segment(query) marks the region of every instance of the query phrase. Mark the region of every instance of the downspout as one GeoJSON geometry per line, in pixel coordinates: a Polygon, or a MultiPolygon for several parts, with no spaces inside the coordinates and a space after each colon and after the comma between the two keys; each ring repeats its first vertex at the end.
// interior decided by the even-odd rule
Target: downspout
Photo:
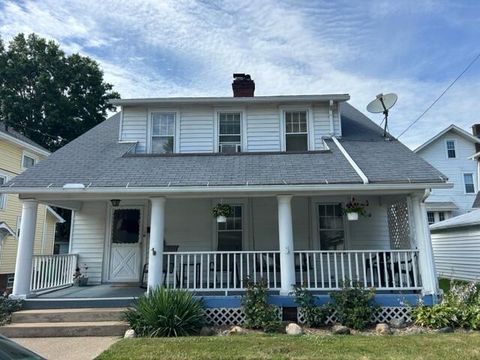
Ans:
{"type": "Polygon", "coordinates": [[[330,130],[330,135],[333,136],[334,136],[334,128],[333,111],[333,104],[334,104],[333,100],[330,100],[329,103],[329,112],[330,130]]]}

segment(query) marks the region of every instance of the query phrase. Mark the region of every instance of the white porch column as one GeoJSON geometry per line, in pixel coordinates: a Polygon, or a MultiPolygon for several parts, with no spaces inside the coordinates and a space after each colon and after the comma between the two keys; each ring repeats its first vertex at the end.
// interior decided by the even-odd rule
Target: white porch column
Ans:
{"type": "Polygon", "coordinates": [[[410,219],[413,221],[415,241],[419,252],[419,269],[421,276],[423,291],[424,295],[438,294],[438,284],[431,240],[425,204],[421,195],[411,196],[411,202],[412,215],[410,219]]]}
{"type": "Polygon", "coordinates": [[[150,198],[151,204],[151,214],[150,235],[148,275],[147,292],[151,289],[162,285],[163,273],[163,262],[164,240],[165,216],[165,205],[166,199],[163,197],[150,198]]]}
{"type": "Polygon", "coordinates": [[[292,216],[291,203],[292,195],[277,195],[278,207],[278,219],[279,239],[280,261],[281,285],[280,295],[287,295],[292,292],[295,281],[294,247],[293,235],[292,216]]]}
{"type": "Polygon", "coordinates": [[[20,229],[20,235],[18,241],[18,246],[15,270],[15,275],[12,296],[16,298],[26,298],[30,293],[30,289],[32,266],[32,261],[34,248],[35,232],[38,206],[38,202],[34,200],[23,200],[20,229]]]}

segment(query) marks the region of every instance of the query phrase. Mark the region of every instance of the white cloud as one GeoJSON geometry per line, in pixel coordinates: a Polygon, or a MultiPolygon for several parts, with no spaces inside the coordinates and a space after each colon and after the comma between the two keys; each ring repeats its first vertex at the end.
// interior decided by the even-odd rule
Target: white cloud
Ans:
{"type": "MultiPolygon", "coordinates": [[[[351,94],[351,103],[363,111],[367,103],[379,92],[398,92],[399,102],[391,114],[391,130],[396,135],[425,109],[448,83],[449,80],[419,79],[413,74],[426,67],[446,66],[431,58],[421,59],[399,73],[375,72],[375,68],[360,67],[360,63],[395,62],[396,52],[408,51],[408,43],[395,43],[395,54],[381,48],[371,39],[378,39],[378,19],[415,13],[443,15],[447,10],[433,2],[425,2],[420,6],[411,2],[374,2],[370,3],[345,1],[339,4],[323,1],[313,3],[296,1],[196,1],[152,0],[146,1],[82,0],[68,1],[59,6],[56,0],[33,1],[25,0],[20,4],[8,0],[2,8],[0,4],[0,35],[8,40],[18,32],[35,32],[58,41],[66,51],[83,53],[94,58],[101,63],[106,78],[125,97],[219,95],[230,95],[231,73],[236,72],[250,72],[255,79],[258,94],[288,94],[338,92],[351,94]]],[[[453,122],[467,129],[475,119],[474,101],[478,77],[465,76],[402,140],[413,147],[453,122]]],[[[405,29],[406,38],[410,38],[409,29],[405,29]]]]}

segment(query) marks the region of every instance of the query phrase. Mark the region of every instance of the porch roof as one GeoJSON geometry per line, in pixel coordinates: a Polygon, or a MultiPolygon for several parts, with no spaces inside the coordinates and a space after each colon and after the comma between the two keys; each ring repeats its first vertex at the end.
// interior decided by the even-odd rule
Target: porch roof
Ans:
{"type": "MultiPolygon", "coordinates": [[[[278,185],[298,185],[363,184],[363,181],[333,141],[326,140],[330,149],[326,151],[295,153],[279,153],[202,154],[146,155],[128,155],[134,143],[118,143],[120,116],[119,112],[96,127],[21,174],[6,184],[6,192],[21,193],[27,189],[47,189],[51,191],[62,191],[63,185],[71,183],[81,183],[90,188],[115,188],[122,187],[126,189],[160,187],[278,185]]],[[[418,184],[445,183],[447,178],[397,140],[385,141],[382,135],[382,130],[363,114],[348,104],[343,104],[342,109],[342,130],[344,135],[340,142],[372,183],[392,184],[413,183],[418,184]]]]}

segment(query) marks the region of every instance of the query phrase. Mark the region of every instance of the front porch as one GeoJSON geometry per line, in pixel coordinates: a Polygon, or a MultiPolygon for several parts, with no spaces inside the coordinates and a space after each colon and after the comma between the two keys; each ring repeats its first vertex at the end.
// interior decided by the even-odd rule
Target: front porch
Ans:
{"type": "MultiPolygon", "coordinates": [[[[15,281],[14,296],[23,297],[80,299],[89,298],[138,297],[149,287],[160,286],[190,290],[202,298],[234,297],[242,295],[248,280],[266,282],[272,296],[289,297],[294,286],[304,286],[322,298],[332,291],[341,289],[344,283],[355,281],[369,288],[375,288],[378,295],[435,295],[437,290],[424,204],[420,193],[360,193],[356,198],[369,203],[367,216],[355,221],[348,221],[342,211],[343,204],[351,199],[351,195],[285,195],[253,197],[203,198],[179,198],[121,199],[120,206],[113,206],[110,200],[83,200],[75,211],[69,255],[27,257],[29,251],[20,247],[18,264],[30,262],[30,272],[23,271],[29,266],[19,267],[15,281]],[[226,223],[217,223],[211,214],[211,209],[218,201],[230,204],[236,209],[226,223]],[[73,275],[77,265],[89,280],[89,285],[102,285],[86,288],[64,288],[73,285],[73,275]],[[63,288],[49,294],[44,293],[63,288]]],[[[20,244],[27,244],[32,232],[27,221],[22,221],[20,244]]],[[[24,203],[24,219],[28,219],[33,200],[24,203]]]]}

